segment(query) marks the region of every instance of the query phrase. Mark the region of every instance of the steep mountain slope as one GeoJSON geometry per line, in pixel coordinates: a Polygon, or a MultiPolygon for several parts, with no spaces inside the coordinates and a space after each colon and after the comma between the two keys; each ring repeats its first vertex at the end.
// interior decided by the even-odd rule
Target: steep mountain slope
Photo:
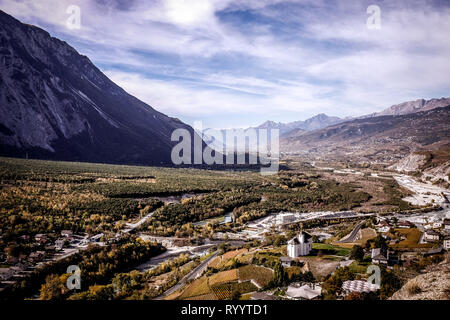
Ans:
{"type": "Polygon", "coordinates": [[[424,270],[424,273],[410,280],[388,300],[450,300],[450,267],[449,254],[447,253],[444,261],[436,265],[431,266],[424,270]]]}
{"type": "Polygon", "coordinates": [[[412,172],[417,171],[422,173],[422,177],[433,182],[440,181],[444,181],[449,182],[450,172],[450,144],[445,145],[441,145],[438,149],[425,151],[415,152],[402,159],[398,162],[389,167],[389,169],[399,171],[412,172]]]}
{"type": "Polygon", "coordinates": [[[450,106],[442,108],[438,108],[427,111],[397,116],[382,116],[351,120],[319,130],[306,133],[299,136],[287,137],[281,140],[281,150],[287,152],[304,153],[319,153],[334,157],[359,156],[367,157],[368,160],[397,160],[414,151],[421,150],[432,150],[448,143],[450,139],[450,106]]]}
{"type": "Polygon", "coordinates": [[[136,164],[171,165],[170,154],[173,144],[170,138],[173,131],[177,128],[185,128],[192,132],[192,128],[177,120],[161,113],[127,93],[109,79],[85,56],[81,55],[66,43],[50,36],[47,32],[35,26],[26,25],[0,10],[0,113],[0,155],[65,160],[136,164]]]}

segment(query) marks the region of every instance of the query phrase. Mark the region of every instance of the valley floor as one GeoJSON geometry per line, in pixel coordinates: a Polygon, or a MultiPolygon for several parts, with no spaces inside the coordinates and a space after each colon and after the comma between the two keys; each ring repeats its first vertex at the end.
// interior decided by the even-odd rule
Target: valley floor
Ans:
{"type": "MultiPolygon", "coordinates": [[[[0,252],[1,276],[0,297],[86,299],[93,299],[101,295],[108,299],[249,299],[261,291],[273,299],[298,299],[285,293],[322,289],[317,298],[343,298],[348,294],[330,284],[345,269],[347,280],[367,278],[366,271],[373,257],[371,252],[383,243],[399,257],[395,264],[388,263],[386,270],[403,283],[402,273],[413,275],[442,255],[443,238],[447,236],[446,218],[450,211],[447,199],[450,190],[432,184],[419,181],[414,177],[383,169],[363,168],[346,168],[332,163],[322,164],[299,161],[275,176],[261,176],[257,172],[213,171],[71,163],[0,158],[2,191],[0,219],[1,225],[0,252]],[[296,258],[291,266],[280,267],[280,258],[286,257],[286,243],[301,230],[307,230],[313,237],[313,249],[309,256],[296,258]],[[80,293],[72,294],[64,289],[65,275],[54,271],[75,263],[81,265],[82,275],[89,276],[80,293]],[[356,258],[352,252],[359,246],[364,256],[356,258]],[[429,230],[438,234],[436,239],[428,239],[429,230]],[[132,256],[122,255],[129,250],[134,250],[132,256]]],[[[379,292],[379,299],[392,294],[397,286],[391,285],[391,292],[379,292]]]]}

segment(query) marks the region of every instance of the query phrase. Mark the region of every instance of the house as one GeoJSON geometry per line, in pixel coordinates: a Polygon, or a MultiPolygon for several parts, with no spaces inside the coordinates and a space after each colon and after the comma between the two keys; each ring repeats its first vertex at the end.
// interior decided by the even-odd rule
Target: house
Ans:
{"type": "Polygon", "coordinates": [[[277,224],[284,224],[291,223],[295,221],[295,215],[291,213],[285,213],[277,215],[277,224]]]}
{"type": "Polygon", "coordinates": [[[14,271],[9,268],[0,268],[0,281],[7,281],[11,279],[14,275],[14,271]]]}
{"type": "Polygon", "coordinates": [[[45,252],[43,251],[35,251],[30,254],[28,258],[29,258],[30,262],[34,262],[35,263],[43,260],[45,256],[45,252]]]}
{"type": "Polygon", "coordinates": [[[72,237],[73,235],[73,231],[69,230],[62,230],[61,232],[61,236],[68,237],[72,237]]]}
{"type": "Polygon", "coordinates": [[[61,249],[63,248],[65,244],[65,240],[63,239],[59,239],[55,241],[55,249],[59,251],[59,250],[63,250],[61,249]]]}
{"type": "Polygon", "coordinates": [[[433,230],[428,230],[424,233],[423,238],[423,240],[427,242],[435,242],[439,241],[439,236],[441,235],[437,232],[433,230]]]}
{"type": "Polygon", "coordinates": [[[48,239],[46,235],[44,234],[36,234],[35,237],[35,241],[40,242],[38,243],[44,244],[46,243],[48,239]]]}
{"type": "Polygon", "coordinates": [[[433,224],[433,228],[436,229],[441,228],[442,227],[442,223],[440,222],[434,222],[433,224]]]}
{"type": "Polygon", "coordinates": [[[372,262],[376,264],[384,265],[388,265],[388,260],[384,255],[380,253],[380,254],[377,255],[372,258],[372,262]]]}
{"type": "Polygon", "coordinates": [[[450,235],[448,235],[444,238],[443,245],[444,249],[449,250],[450,250],[450,235]]]}
{"type": "Polygon", "coordinates": [[[372,249],[371,253],[371,257],[372,259],[376,256],[381,254],[381,248],[376,248],[372,249]]]}
{"type": "Polygon", "coordinates": [[[389,232],[390,228],[389,226],[383,226],[379,228],[378,227],[378,232],[382,233],[386,233],[389,232]]]}
{"type": "Polygon", "coordinates": [[[292,258],[308,255],[312,249],[312,237],[311,235],[307,233],[302,231],[298,236],[288,241],[287,248],[288,256],[292,258]]]}
{"type": "Polygon", "coordinates": [[[388,265],[393,266],[391,265],[399,264],[400,262],[400,258],[398,254],[396,252],[392,251],[388,251],[387,253],[388,265]]]}
{"type": "Polygon", "coordinates": [[[447,233],[447,231],[450,232],[450,219],[446,218],[445,220],[444,218],[444,224],[443,222],[444,226],[444,229],[447,233]]]}
{"type": "Polygon", "coordinates": [[[293,263],[293,259],[289,257],[281,257],[280,260],[281,262],[283,267],[291,267],[293,263]]]}
{"type": "Polygon", "coordinates": [[[415,225],[408,221],[404,220],[405,221],[401,221],[398,223],[398,227],[401,228],[413,228],[415,225]]]}
{"type": "Polygon", "coordinates": [[[383,252],[380,248],[374,248],[376,249],[372,249],[371,256],[373,264],[390,265],[399,264],[400,260],[398,255],[394,252],[389,250],[383,252]]]}
{"type": "Polygon", "coordinates": [[[289,286],[286,292],[287,296],[293,299],[312,300],[317,298],[322,295],[321,294],[322,290],[320,286],[316,285],[312,285],[306,284],[302,286],[301,287],[289,286]]]}

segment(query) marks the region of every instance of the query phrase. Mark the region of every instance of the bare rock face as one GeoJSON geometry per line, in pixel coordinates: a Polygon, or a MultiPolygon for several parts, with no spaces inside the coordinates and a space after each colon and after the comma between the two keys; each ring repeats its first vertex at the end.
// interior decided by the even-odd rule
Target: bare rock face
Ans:
{"type": "Polygon", "coordinates": [[[109,79],[85,56],[80,55],[77,51],[66,43],[50,36],[47,32],[34,26],[24,24],[0,10],[0,155],[49,159],[134,164],[171,164],[170,153],[174,143],[170,139],[173,131],[177,128],[185,128],[192,132],[192,128],[177,120],[161,113],[127,93],[109,79]]]}
{"type": "Polygon", "coordinates": [[[447,254],[447,259],[439,265],[434,266],[424,274],[418,276],[410,280],[398,291],[389,299],[392,300],[450,300],[450,262],[447,254]]]}
{"type": "Polygon", "coordinates": [[[379,113],[375,113],[374,116],[393,115],[404,115],[424,111],[431,110],[437,108],[444,107],[450,105],[450,98],[441,98],[439,99],[430,99],[432,100],[419,99],[414,101],[410,101],[395,105],[392,106],[379,113]]]}
{"type": "Polygon", "coordinates": [[[426,161],[426,156],[422,154],[410,154],[395,164],[389,167],[389,169],[400,171],[410,172],[419,170],[425,163],[426,161]]]}

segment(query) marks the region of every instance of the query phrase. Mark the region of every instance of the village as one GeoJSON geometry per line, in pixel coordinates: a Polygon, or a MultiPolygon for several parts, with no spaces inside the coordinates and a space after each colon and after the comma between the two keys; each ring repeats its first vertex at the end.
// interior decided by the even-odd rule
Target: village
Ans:
{"type": "MultiPolygon", "coordinates": [[[[136,275],[157,274],[144,285],[151,293],[150,299],[181,300],[215,300],[230,299],[253,300],[274,300],[385,299],[400,289],[399,285],[420,274],[424,268],[447,261],[450,248],[450,204],[447,190],[428,182],[403,174],[391,172],[361,171],[357,169],[336,169],[313,166],[317,171],[330,172],[337,179],[362,176],[382,184],[384,180],[394,180],[409,192],[403,200],[415,205],[412,209],[376,211],[366,210],[279,211],[245,222],[237,221],[236,210],[225,211],[221,214],[192,223],[192,228],[203,233],[208,230],[207,236],[198,237],[184,236],[177,233],[171,236],[152,234],[146,227],[158,210],[148,210],[133,219],[129,219],[113,232],[103,233],[76,233],[71,230],[20,236],[16,241],[10,242],[0,254],[0,292],[17,286],[29,277],[45,267],[95,248],[107,248],[128,236],[161,246],[163,252],[139,262],[127,276],[136,275]],[[177,261],[184,261],[178,273],[177,261]],[[170,272],[161,273],[169,265],[170,272]]],[[[159,197],[156,201],[164,203],[163,209],[192,203],[205,199],[202,194],[184,193],[180,195],[159,197]]],[[[282,180],[270,185],[295,191],[295,185],[286,187],[292,180],[282,180]]],[[[141,292],[142,287],[138,286],[128,293],[132,295],[141,292]]],[[[264,194],[259,201],[263,204],[268,200],[264,194]]],[[[31,297],[39,298],[39,287],[31,297]]],[[[115,284],[113,278],[107,286],[115,284]]]]}

